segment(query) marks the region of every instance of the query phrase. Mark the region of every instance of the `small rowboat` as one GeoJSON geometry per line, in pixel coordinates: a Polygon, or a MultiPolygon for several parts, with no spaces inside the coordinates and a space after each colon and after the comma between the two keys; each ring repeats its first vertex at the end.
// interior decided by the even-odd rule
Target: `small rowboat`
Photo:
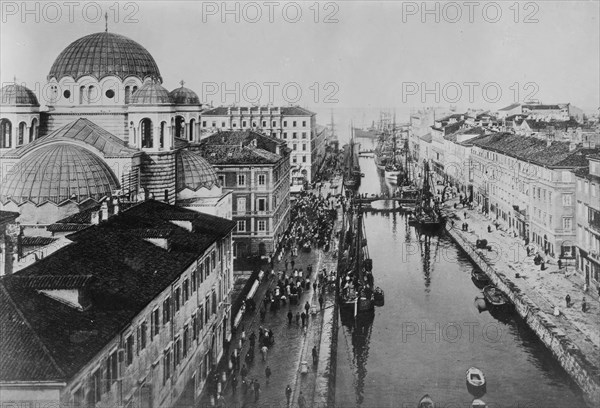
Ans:
{"type": "Polygon", "coordinates": [[[418,404],[417,408],[435,408],[435,404],[434,403],[430,396],[427,394],[425,394],[421,399],[418,404]]]}
{"type": "Polygon", "coordinates": [[[479,369],[475,367],[471,367],[466,371],[466,376],[467,386],[476,389],[480,389],[485,387],[486,381],[483,372],[479,369]]]}
{"type": "Polygon", "coordinates": [[[483,293],[486,304],[490,307],[495,307],[499,308],[510,304],[507,296],[499,289],[492,285],[488,285],[483,288],[483,293]]]}
{"type": "Polygon", "coordinates": [[[478,288],[482,288],[490,283],[490,280],[488,276],[483,272],[479,270],[475,269],[473,269],[471,273],[471,276],[472,280],[478,288]]]}
{"type": "Polygon", "coordinates": [[[474,399],[471,405],[471,408],[486,408],[487,406],[485,402],[480,399],[474,399]]]}

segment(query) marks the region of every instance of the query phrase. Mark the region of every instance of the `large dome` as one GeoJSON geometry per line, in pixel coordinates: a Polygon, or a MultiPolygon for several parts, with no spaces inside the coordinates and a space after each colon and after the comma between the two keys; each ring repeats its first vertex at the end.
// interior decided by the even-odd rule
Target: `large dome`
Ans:
{"type": "Polygon", "coordinates": [[[97,201],[110,194],[119,187],[118,181],[106,163],[99,157],[82,147],[64,143],[56,143],[35,150],[26,156],[9,171],[0,189],[0,201],[4,204],[10,201],[20,204],[30,201],[38,206],[48,201],[59,204],[69,199],[79,203],[91,198],[97,201]]]}
{"type": "Polygon", "coordinates": [[[107,32],[101,32],[82,37],[69,45],[61,52],[50,69],[48,80],[55,78],[58,82],[64,77],[70,76],[77,80],[86,75],[90,75],[99,80],[106,76],[113,75],[123,79],[130,76],[134,76],[143,80],[149,77],[162,81],[158,66],[149,52],[142,46],[136,42],[124,36],[107,32]]]}
{"type": "Polygon", "coordinates": [[[5,86],[0,89],[0,105],[19,106],[39,106],[37,98],[34,92],[26,87],[21,85],[15,84],[10,84],[5,86]]]}
{"type": "Polygon", "coordinates": [[[203,157],[196,153],[186,150],[180,150],[177,155],[176,160],[176,170],[177,178],[176,191],[179,192],[187,188],[196,191],[203,187],[210,189],[215,185],[219,184],[218,178],[214,169],[203,157]]]}

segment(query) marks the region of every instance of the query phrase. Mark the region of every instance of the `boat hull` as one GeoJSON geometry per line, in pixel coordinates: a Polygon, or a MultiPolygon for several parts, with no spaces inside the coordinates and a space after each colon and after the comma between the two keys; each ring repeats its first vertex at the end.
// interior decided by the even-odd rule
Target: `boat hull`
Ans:
{"type": "Polygon", "coordinates": [[[510,307],[510,303],[507,296],[493,285],[488,285],[483,288],[483,294],[486,305],[489,309],[493,308],[500,309],[506,309],[510,307]]]}
{"type": "Polygon", "coordinates": [[[400,175],[401,171],[395,171],[385,170],[384,174],[385,178],[390,179],[396,180],[399,175],[400,175]]]}
{"type": "Polygon", "coordinates": [[[418,403],[417,408],[435,408],[435,405],[433,401],[429,395],[427,394],[425,394],[418,403]]]}
{"type": "Polygon", "coordinates": [[[479,397],[485,394],[486,390],[486,382],[485,377],[482,371],[476,367],[472,367],[467,370],[466,375],[466,382],[468,391],[475,397],[479,397]]]}

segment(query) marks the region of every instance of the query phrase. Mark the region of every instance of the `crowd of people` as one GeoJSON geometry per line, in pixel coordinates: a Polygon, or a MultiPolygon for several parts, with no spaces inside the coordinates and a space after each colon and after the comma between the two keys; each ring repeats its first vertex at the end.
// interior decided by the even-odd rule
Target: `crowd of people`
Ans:
{"type": "Polygon", "coordinates": [[[299,247],[306,250],[312,247],[324,247],[327,251],[337,212],[331,194],[325,197],[309,192],[302,192],[291,211],[291,233],[286,244],[287,249],[291,250],[295,247],[299,247]]]}

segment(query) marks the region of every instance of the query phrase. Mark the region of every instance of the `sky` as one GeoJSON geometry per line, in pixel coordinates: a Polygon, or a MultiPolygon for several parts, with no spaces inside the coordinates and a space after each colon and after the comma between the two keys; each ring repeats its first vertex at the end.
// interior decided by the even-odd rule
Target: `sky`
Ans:
{"type": "Polygon", "coordinates": [[[320,123],[328,123],[330,112],[350,111],[359,125],[370,124],[380,109],[394,110],[403,119],[411,109],[427,106],[458,106],[459,110],[469,108],[497,109],[515,102],[533,100],[549,103],[568,102],[595,113],[600,105],[600,1],[545,1],[464,1],[448,2],[366,1],[227,2],[197,1],[87,2],[1,2],[0,49],[0,78],[3,85],[16,80],[39,92],[54,60],[67,45],[79,38],[106,29],[104,13],[108,13],[108,31],[124,35],[141,44],[152,54],[161,72],[165,87],[171,91],[182,80],[206,102],[215,105],[298,104],[318,112],[320,123]]]}

